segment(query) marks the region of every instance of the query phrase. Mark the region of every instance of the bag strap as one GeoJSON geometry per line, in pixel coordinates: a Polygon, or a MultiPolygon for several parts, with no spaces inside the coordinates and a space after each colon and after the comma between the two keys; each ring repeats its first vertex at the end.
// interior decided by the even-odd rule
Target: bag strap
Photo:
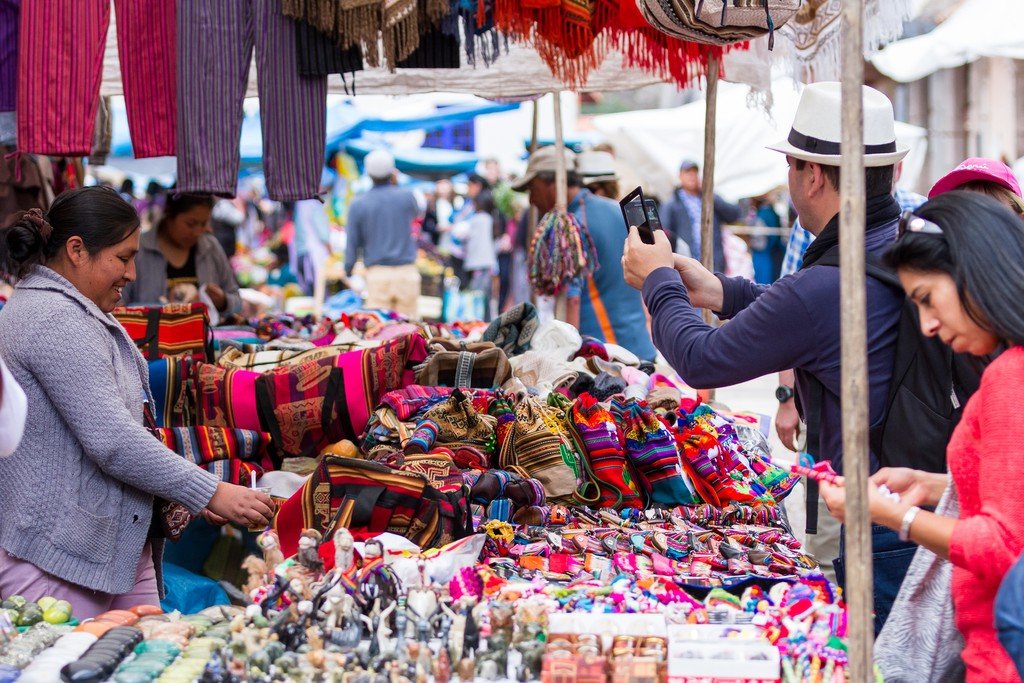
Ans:
{"type": "Polygon", "coordinates": [[[154,307],[147,310],[146,316],[147,320],[146,337],[143,341],[146,347],[145,355],[147,360],[156,360],[160,358],[159,347],[159,331],[160,321],[162,314],[162,309],[154,307]]]}
{"type": "MultiPolygon", "coordinates": [[[[808,373],[809,396],[807,401],[804,405],[807,426],[806,441],[806,450],[817,463],[821,458],[821,413],[823,406],[824,387],[818,379],[808,373]]],[[[816,480],[806,479],[806,517],[805,534],[817,534],[819,487],[816,480]]]]}
{"type": "Polygon", "coordinates": [[[469,351],[459,351],[456,369],[454,386],[457,388],[466,389],[470,387],[472,383],[472,376],[473,368],[476,362],[477,354],[469,351]]]}

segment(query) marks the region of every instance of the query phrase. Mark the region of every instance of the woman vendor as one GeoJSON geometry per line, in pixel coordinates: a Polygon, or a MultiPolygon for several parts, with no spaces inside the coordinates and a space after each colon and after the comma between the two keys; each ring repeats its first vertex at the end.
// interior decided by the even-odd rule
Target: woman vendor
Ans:
{"type": "Polygon", "coordinates": [[[137,279],[126,286],[123,293],[124,304],[188,303],[201,300],[199,294],[203,290],[219,313],[228,315],[240,312],[242,305],[238,285],[228,259],[219,243],[209,229],[214,200],[210,195],[186,195],[168,196],[164,216],[156,227],[141,234],[139,252],[136,258],[137,279]]]}
{"type": "Polygon", "coordinates": [[[21,595],[33,601],[47,595],[70,602],[78,619],[140,604],[159,604],[163,542],[155,532],[154,496],[176,502],[214,522],[252,526],[270,523],[274,502],[263,493],[226,483],[164,447],[144,426],[144,405],[153,401],[148,382],[148,365],[111,313],[126,286],[135,280],[135,258],[140,243],[139,216],[113,189],[92,186],[60,194],[46,214],[33,209],[0,234],[0,270],[18,275],[19,281],[7,305],[0,312],[0,354],[27,397],[28,413],[23,438],[14,453],[0,462],[0,596],[21,595]]]}
{"type": "MultiPolygon", "coordinates": [[[[900,221],[900,238],[887,255],[888,264],[896,269],[908,297],[918,306],[922,334],[939,337],[956,352],[986,357],[1002,345],[1007,349],[985,369],[979,389],[968,402],[947,449],[949,475],[928,473],[904,468],[883,468],[870,479],[869,506],[872,521],[894,530],[953,563],[952,590],[956,624],[966,640],[962,655],[970,682],[1019,682],[1016,668],[997,638],[993,606],[1000,583],[1024,549],[1024,517],[1020,514],[1018,473],[1024,469],[1024,449],[1020,441],[1024,418],[1018,403],[1024,375],[1024,234],[1017,216],[996,200],[977,192],[956,191],[943,194],[900,221]],[[936,505],[950,484],[960,500],[960,519],[944,517],[921,508],[936,505]],[[878,491],[883,484],[901,497],[896,502],[878,491]]],[[[845,515],[845,493],[843,487],[822,484],[821,493],[832,514],[842,520],[845,515]]]]}

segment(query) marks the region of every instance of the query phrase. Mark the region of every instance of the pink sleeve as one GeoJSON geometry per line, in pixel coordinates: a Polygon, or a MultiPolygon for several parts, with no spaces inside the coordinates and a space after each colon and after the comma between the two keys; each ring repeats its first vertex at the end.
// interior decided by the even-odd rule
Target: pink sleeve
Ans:
{"type": "Polygon", "coordinates": [[[978,486],[982,497],[980,513],[959,521],[954,527],[950,542],[950,559],[955,566],[968,570],[985,584],[998,585],[1024,549],[1024,509],[1020,507],[1021,481],[1019,474],[1024,468],[1024,412],[1016,407],[1019,401],[1018,390],[1021,378],[1016,370],[1021,367],[1020,362],[990,367],[983,377],[979,393],[978,429],[980,433],[978,486]]]}

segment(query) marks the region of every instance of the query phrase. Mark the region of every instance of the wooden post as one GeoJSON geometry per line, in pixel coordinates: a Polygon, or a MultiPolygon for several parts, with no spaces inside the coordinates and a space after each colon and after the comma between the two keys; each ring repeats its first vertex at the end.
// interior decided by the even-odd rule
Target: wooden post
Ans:
{"type": "MultiPolygon", "coordinates": [[[[564,137],[560,98],[562,93],[556,90],[553,94],[554,124],[556,156],[556,200],[555,211],[559,213],[567,212],[568,203],[567,172],[564,149],[564,137]]],[[[555,317],[559,320],[567,322],[577,328],[579,327],[579,300],[570,301],[564,292],[556,298],[555,317]]]]}
{"type": "Polygon", "coordinates": [[[846,493],[845,555],[846,569],[846,599],[848,607],[850,682],[867,683],[873,680],[873,606],[872,551],[868,499],[868,384],[866,343],[865,192],[863,125],[863,0],[847,0],[843,3],[842,70],[842,135],[840,232],[842,413],[843,445],[843,469],[846,493]]]}
{"type": "MultiPolygon", "coordinates": [[[[719,76],[719,58],[713,53],[708,58],[704,150],[702,174],[701,248],[701,253],[697,256],[708,270],[714,271],[714,184],[717,95],[719,76]]],[[[712,325],[713,315],[710,310],[705,309],[703,313],[705,322],[712,325]]]]}

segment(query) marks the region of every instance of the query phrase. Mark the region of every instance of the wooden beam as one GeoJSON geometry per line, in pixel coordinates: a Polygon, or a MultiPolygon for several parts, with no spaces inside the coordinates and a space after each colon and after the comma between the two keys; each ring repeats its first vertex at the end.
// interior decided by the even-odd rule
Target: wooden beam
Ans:
{"type": "Polygon", "coordinates": [[[846,599],[848,607],[850,682],[867,683],[873,680],[873,603],[872,552],[868,497],[868,398],[865,245],[865,191],[862,90],[864,75],[863,44],[863,0],[847,0],[843,3],[842,90],[842,135],[840,235],[841,319],[841,351],[843,455],[846,495],[845,556],[846,570],[846,599]]]}
{"type": "MultiPolygon", "coordinates": [[[[708,59],[704,148],[704,157],[702,171],[701,253],[697,256],[708,270],[714,271],[714,232],[713,228],[714,212],[714,184],[717,95],[719,76],[719,58],[713,53],[708,59]]],[[[714,315],[706,308],[703,312],[705,322],[712,324],[714,315]]]]}

